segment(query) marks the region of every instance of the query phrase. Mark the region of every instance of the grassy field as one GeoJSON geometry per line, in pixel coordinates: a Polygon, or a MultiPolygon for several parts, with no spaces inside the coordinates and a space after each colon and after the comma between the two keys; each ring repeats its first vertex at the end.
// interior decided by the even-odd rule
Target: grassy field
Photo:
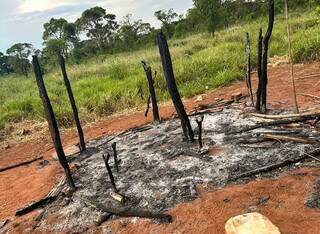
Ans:
{"type": "MultiPolygon", "coordinates": [[[[158,73],[155,82],[157,96],[160,101],[168,100],[168,96],[161,66],[158,49],[154,47],[130,53],[125,53],[109,56],[103,56],[90,60],[83,64],[68,66],[67,70],[73,87],[75,97],[79,108],[82,121],[94,121],[97,117],[109,115],[113,113],[145,104],[148,92],[146,79],[140,61],[144,60],[152,66],[158,73]],[[142,88],[145,94],[143,101],[137,91],[142,88]]],[[[183,39],[174,39],[169,42],[177,82],[182,96],[189,97],[204,92],[206,88],[213,89],[227,84],[244,76],[245,52],[245,32],[249,32],[252,40],[252,47],[253,65],[256,65],[256,44],[259,28],[262,27],[265,33],[268,19],[263,18],[247,24],[238,25],[223,31],[218,32],[215,39],[204,33],[190,36],[183,39]]],[[[29,78],[14,76],[0,77],[0,131],[4,134],[6,127],[10,123],[22,121],[28,119],[43,121],[43,110],[34,78],[31,74],[29,78]]],[[[295,12],[290,15],[293,34],[293,49],[295,62],[306,62],[320,59],[320,28],[314,12],[295,12]]],[[[71,110],[59,68],[56,72],[44,75],[48,91],[60,126],[68,127],[73,124],[71,110]]],[[[275,22],[275,26],[270,49],[270,56],[282,56],[287,54],[287,41],[284,17],[278,16],[275,22]]]]}

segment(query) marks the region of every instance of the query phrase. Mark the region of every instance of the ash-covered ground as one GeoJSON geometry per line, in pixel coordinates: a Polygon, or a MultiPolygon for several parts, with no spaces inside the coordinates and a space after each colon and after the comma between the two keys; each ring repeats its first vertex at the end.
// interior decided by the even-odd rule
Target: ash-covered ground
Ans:
{"type": "MultiPolygon", "coordinates": [[[[81,230],[95,222],[101,213],[93,208],[86,205],[81,198],[88,198],[105,205],[122,206],[114,200],[110,196],[112,189],[102,156],[112,152],[111,144],[116,141],[118,155],[120,171],[116,172],[112,157],[110,161],[118,190],[127,198],[125,205],[131,207],[148,209],[154,211],[163,212],[179,203],[194,200],[197,196],[196,184],[224,187],[230,177],[264,166],[283,161],[289,158],[298,157],[305,152],[309,152],[312,146],[303,144],[293,143],[270,142],[264,147],[253,148],[241,145],[237,140],[241,134],[236,136],[225,135],[227,130],[238,128],[257,123],[257,118],[243,118],[239,109],[231,107],[217,113],[205,114],[203,125],[203,141],[206,149],[221,149],[214,154],[210,155],[211,150],[200,155],[197,141],[190,143],[184,141],[179,119],[170,120],[157,125],[149,125],[119,134],[91,141],[87,144],[88,152],[75,156],[76,162],[80,167],[73,174],[77,188],[71,197],[62,196],[48,208],[46,214],[55,214],[61,217],[58,223],[50,224],[44,218],[39,226],[40,230],[81,230]]],[[[198,131],[194,116],[190,118],[196,137],[198,131]]],[[[263,130],[250,131],[253,134],[263,130]]]]}

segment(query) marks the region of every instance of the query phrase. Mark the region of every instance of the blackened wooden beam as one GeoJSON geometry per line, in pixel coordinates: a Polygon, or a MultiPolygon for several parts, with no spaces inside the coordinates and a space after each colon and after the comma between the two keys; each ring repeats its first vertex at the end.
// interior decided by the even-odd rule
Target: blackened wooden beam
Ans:
{"type": "Polygon", "coordinates": [[[68,183],[71,188],[75,189],[75,185],[71,175],[70,168],[65,155],[62,145],[58,126],[52,106],[44,83],[41,70],[37,56],[33,56],[33,60],[32,61],[34,69],[37,85],[39,90],[39,94],[43,104],[46,117],[51,135],[57,155],[59,161],[65,172],[68,183]]]}
{"type": "Polygon", "coordinates": [[[106,168],[109,176],[112,187],[114,192],[117,192],[117,189],[115,183],[114,177],[111,169],[109,165],[110,154],[108,153],[107,152],[107,157],[104,155],[102,155],[103,159],[105,163],[106,168]]]}
{"type": "Polygon", "coordinates": [[[157,102],[156,95],[154,87],[154,81],[152,77],[152,72],[151,67],[147,65],[144,61],[140,62],[142,63],[144,70],[145,71],[148,82],[150,95],[152,103],[153,117],[153,121],[156,123],[160,123],[160,119],[158,107],[157,102]]]}
{"type": "Polygon", "coordinates": [[[78,111],[74,97],[70,82],[68,78],[67,71],[66,73],[65,61],[62,55],[59,55],[59,60],[63,78],[67,91],[70,102],[72,108],[73,114],[77,129],[79,137],[79,142],[80,150],[81,152],[85,150],[86,150],[86,148],[83,131],[81,125],[79,117],[78,111]]]}
{"type": "Polygon", "coordinates": [[[116,144],[116,142],[114,142],[113,141],[112,146],[114,157],[114,162],[117,172],[119,172],[119,167],[118,163],[119,163],[117,155],[116,144]]]}
{"type": "Polygon", "coordinates": [[[262,33],[262,29],[260,28],[258,40],[258,53],[257,60],[258,58],[257,65],[258,83],[258,87],[256,95],[256,110],[257,112],[261,112],[261,98],[262,80],[262,72],[261,68],[262,60],[263,39],[262,33]]]}
{"type": "Polygon", "coordinates": [[[250,37],[248,31],[246,34],[246,82],[248,93],[249,96],[251,100],[252,106],[254,106],[253,94],[252,90],[251,77],[251,54],[250,37]]]}
{"type": "Polygon", "coordinates": [[[268,19],[269,17],[268,24],[268,28],[266,32],[265,36],[263,40],[263,48],[262,69],[262,74],[261,80],[262,78],[261,97],[261,111],[262,113],[266,113],[267,109],[267,94],[268,74],[268,52],[270,40],[272,34],[274,23],[274,0],[268,0],[268,19]]]}
{"type": "Polygon", "coordinates": [[[162,32],[160,32],[157,36],[157,42],[159,49],[160,54],[165,77],[169,93],[171,97],[177,113],[181,121],[182,128],[184,133],[185,137],[191,141],[195,140],[194,139],[194,133],[191,126],[188,116],[186,112],[182,101],[177,87],[174,75],[171,57],[169,49],[166,38],[162,32]]]}

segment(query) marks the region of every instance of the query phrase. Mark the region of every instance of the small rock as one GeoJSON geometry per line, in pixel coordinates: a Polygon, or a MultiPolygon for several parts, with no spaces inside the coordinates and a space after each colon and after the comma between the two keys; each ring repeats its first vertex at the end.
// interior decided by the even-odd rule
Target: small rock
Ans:
{"type": "Polygon", "coordinates": [[[200,102],[203,101],[203,96],[201,95],[196,98],[196,102],[200,102]]]}
{"type": "Polygon", "coordinates": [[[266,204],[270,198],[270,196],[266,196],[268,197],[260,197],[258,200],[257,204],[258,206],[261,205],[266,204]]]}
{"type": "Polygon", "coordinates": [[[225,227],[226,234],[281,234],[280,231],[269,219],[262,215],[258,213],[248,213],[250,214],[246,214],[235,217],[229,219],[226,224],[225,227]]]}
{"type": "Polygon", "coordinates": [[[24,136],[30,134],[30,130],[26,129],[21,129],[23,130],[19,130],[18,133],[19,136],[24,136]]]}

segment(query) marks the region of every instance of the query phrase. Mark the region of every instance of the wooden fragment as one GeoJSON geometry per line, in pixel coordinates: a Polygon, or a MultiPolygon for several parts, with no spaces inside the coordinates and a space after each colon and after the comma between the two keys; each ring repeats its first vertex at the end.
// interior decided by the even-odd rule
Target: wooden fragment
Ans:
{"type": "Polygon", "coordinates": [[[120,194],[115,192],[111,192],[110,196],[115,200],[121,203],[125,202],[124,201],[124,197],[120,194]]]}
{"type": "Polygon", "coordinates": [[[45,197],[45,198],[38,200],[40,201],[33,202],[22,208],[17,210],[15,214],[15,216],[21,216],[26,214],[38,208],[42,208],[53,201],[56,198],[52,197],[45,197]]]}
{"type": "Polygon", "coordinates": [[[275,119],[287,119],[292,118],[307,117],[309,116],[315,118],[320,115],[320,111],[314,111],[312,112],[308,112],[297,114],[278,115],[267,115],[255,113],[251,113],[247,115],[249,116],[258,117],[260,118],[269,119],[277,120],[275,119]]]}
{"type": "Polygon", "coordinates": [[[320,74],[309,74],[311,75],[302,76],[294,79],[297,80],[302,80],[307,79],[316,78],[320,77],[320,74]]]}
{"type": "Polygon", "coordinates": [[[285,14],[287,30],[288,40],[288,52],[290,64],[290,71],[292,87],[293,95],[293,99],[296,113],[299,113],[299,111],[297,99],[295,83],[294,74],[293,59],[292,52],[291,39],[291,35],[289,23],[288,8],[288,0],[284,0],[285,4],[285,14]]]}
{"type": "Polygon", "coordinates": [[[151,67],[147,65],[143,60],[142,62],[141,62],[145,71],[148,82],[150,95],[152,103],[153,117],[154,122],[156,123],[160,123],[160,119],[158,107],[157,102],[156,95],[154,87],[154,81],[152,77],[152,74],[151,67]]]}
{"type": "Polygon", "coordinates": [[[270,139],[280,141],[290,141],[299,143],[308,144],[313,144],[317,142],[313,141],[310,140],[297,137],[287,136],[281,135],[265,134],[261,134],[261,137],[264,139],[270,139]]]}
{"type": "Polygon", "coordinates": [[[320,149],[317,149],[310,153],[305,153],[301,156],[297,158],[291,158],[278,163],[273,164],[269,165],[259,168],[243,173],[239,174],[240,175],[233,176],[228,179],[228,182],[235,181],[239,179],[252,176],[257,174],[271,171],[277,169],[281,167],[288,166],[288,165],[296,163],[306,159],[310,157],[310,155],[314,157],[319,155],[320,153],[320,149]]]}
{"type": "MultiPolygon", "coordinates": [[[[150,211],[136,208],[132,208],[124,206],[125,207],[107,207],[102,204],[96,202],[82,197],[81,199],[86,205],[103,212],[108,213],[122,217],[136,217],[152,219],[156,219],[164,223],[169,223],[173,220],[171,216],[167,214],[163,214],[150,211]]],[[[103,223],[103,220],[99,221],[103,223]]],[[[108,217],[107,214],[106,217],[108,217]]]]}
{"type": "Polygon", "coordinates": [[[69,186],[74,189],[75,189],[75,185],[71,175],[70,168],[65,155],[62,145],[58,126],[52,106],[43,80],[42,73],[37,56],[33,56],[33,60],[32,61],[34,69],[37,85],[39,90],[39,94],[41,98],[44,108],[50,132],[59,161],[65,172],[69,186]]]}
{"type": "Polygon", "coordinates": [[[312,116],[301,116],[303,117],[289,119],[285,119],[277,120],[269,122],[263,122],[252,126],[248,126],[237,130],[227,132],[228,135],[234,134],[241,133],[253,130],[260,128],[275,126],[302,122],[310,120],[312,120],[316,117],[312,116]]]}
{"type": "Polygon", "coordinates": [[[30,164],[36,161],[44,159],[43,158],[43,156],[39,157],[38,157],[24,162],[16,164],[2,168],[0,168],[0,172],[4,172],[4,171],[8,170],[22,166],[30,164]]]}
{"type": "Polygon", "coordinates": [[[63,78],[67,91],[70,102],[72,108],[73,114],[77,129],[79,137],[80,143],[79,141],[80,150],[81,152],[85,150],[86,149],[83,131],[81,125],[79,117],[78,111],[72,90],[70,82],[68,78],[67,71],[66,73],[65,61],[62,55],[59,55],[59,60],[63,78]]]}
{"type": "Polygon", "coordinates": [[[106,168],[109,176],[112,187],[114,192],[117,192],[117,187],[116,189],[115,181],[113,176],[112,171],[109,165],[110,154],[108,153],[107,152],[107,157],[104,156],[106,155],[102,155],[103,159],[105,163],[106,168]]]}
{"type": "Polygon", "coordinates": [[[168,89],[177,113],[181,121],[183,132],[186,138],[193,142],[194,139],[194,135],[188,116],[186,112],[182,101],[175,81],[173,69],[172,64],[171,57],[166,38],[162,32],[160,32],[157,36],[157,42],[159,49],[160,54],[165,77],[168,89]]]}
{"type": "Polygon", "coordinates": [[[250,38],[248,31],[246,34],[246,79],[245,79],[248,92],[248,94],[251,100],[252,104],[253,107],[254,105],[253,94],[252,90],[251,77],[251,55],[250,38]]]}

